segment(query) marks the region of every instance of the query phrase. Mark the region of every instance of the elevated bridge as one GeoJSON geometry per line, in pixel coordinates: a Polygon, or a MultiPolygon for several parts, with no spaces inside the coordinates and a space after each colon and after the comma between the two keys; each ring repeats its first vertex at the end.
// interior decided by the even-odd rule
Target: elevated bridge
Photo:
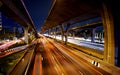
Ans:
{"type": "MultiPolygon", "coordinates": [[[[28,75],[33,73],[33,74],[37,73],[45,75],[60,75],[58,74],[64,75],[68,75],[72,74],[74,75],[78,74],[87,75],[99,75],[103,74],[108,75],[119,75],[120,73],[120,55],[120,38],[120,29],[118,25],[120,24],[119,19],[120,21],[120,12],[119,5],[115,5],[113,1],[105,0],[104,1],[98,0],[53,0],[53,3],[47,17],[46,18],[42,27],[40,33],[46,34],[46,33],[54,35],[56,37],[56,33],[60,33],[61,38],[60,42],[53,39],[48,38],[40,34],[39,35],[40,38],[35,39],[32,43],[28,45],[26,52],[23,56],[19,61],[19,62],[13,69],[11,73],[19,75],[28,73],[28,75]],[[91,45],[93,44],[96,46],[101,46],[93,42],[94,40],[94,28],[99,27],[99,26],[103,26],[104,30],[104,39],[105,43],[101,45],[103,47],[104,44],[104,51],[99,51],[96,49],[92,49],[88,47],[80,46],[73,44],[68,43],[68,34],[70,30],[74,31],[75,30],[80,30],[86,28],[91,28],[92,30],[92,39],[90,40],[93,40],[91,45]],[[87,24],[87,23],[82,26],[76,26],[72,28],[73,27],[70,27],[76,23],[87,21],[97,17],[101,17],[100,21],[87,24]],[[36,55],[40,56],[41,57],[36,57],[36,55]]],[[[25,7],[23,0],[1,0],[0,3],[0,10],[8,16],[16,21],[22,25],[25,29],[25,34],[26,40],[28,37],[27,35],[29,30],[33,31],[33,33],[37,38],[37,33],[35,29],[34,25],[26,8],[25,7]]],[[[84,42],[88,45],[89,42],[84,42]]],[[[9,54],[9,51],[5,52],[9,54]]]]}
{"type": "MultiPolygon", "coordinates": [[[[113,5],[114,2],[113,1],[105,0],[104,1],[98,0],[53,0],[53,3],[46,19],[45,20],[44,24],[41,28],[41,29],[40,33],[44,33],[47,32],[48,34],[52,32],[55,36],[56,34],[56,32],[58,33],[61,33],[61,38],[63,42],[63,38],[65,37],[65,42],[67,42],[67,38],[69,29],[70,29],[70,25],[71,25],[75,23],[80,22],[91,19],[97,17],[101,17],[101,23],[104,29],[104,39],[105,43],[104,44],[104,52],[103,57],[104,55],[103,61],[110,63],[110,64],[120,66],[119,64],[120,62],[120,56],[117,56],[120,54],[119,45],[120,31],[118,27],[118,26],[120,23],[119,21],[118,21],[120,17],[119,12],[120,8],[119,10],[118,7],[120,5],[113,5]],[[59,32],[58,32],[57,31],[58,27],[59,28],[59,32]]],[[[81,29],[85,27],[89,27],[88,28],[90,27],[86,25],[87,26],[80,26],[72,28],[72,30],[81,29]]],[[[99,26],[101,24],[95,24],[99,26]]]]}
{"type": "MultiPolygon", "coordinates": [[[[27,37],[29,31],[31,31],[33,35],[33,36],[37,37],[37,32],[35,28],[34,24],[27,10],[23,1],[24,0],[0,0],[0,11],[4,13],[5,15],[19,23],[24,29],[25,38],[28,39],[28,35],[27,37]]],[[[26,42],[28,42],[27,39],[26,42]]]]}

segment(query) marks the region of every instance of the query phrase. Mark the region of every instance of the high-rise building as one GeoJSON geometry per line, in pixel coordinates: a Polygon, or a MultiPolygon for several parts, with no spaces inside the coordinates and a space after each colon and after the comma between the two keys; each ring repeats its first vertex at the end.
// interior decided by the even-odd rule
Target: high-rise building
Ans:
{"type": "Polygon", "coordinates": [[[2,13],[0,11],[0,32],[2,29],[2,13]]]}

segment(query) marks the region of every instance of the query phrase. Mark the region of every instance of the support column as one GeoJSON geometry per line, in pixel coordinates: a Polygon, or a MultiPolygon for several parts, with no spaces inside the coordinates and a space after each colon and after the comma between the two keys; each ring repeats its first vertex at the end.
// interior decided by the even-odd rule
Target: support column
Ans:
{"type": "Polygon", "coordinates": [[[120,25],[119,27],[120,23],[120,7],[119,9],[120,5],[118,1],[116,1],[110,0],[112,1],[108,1],[112,4],[110,5],[111,7],[114,21],[114,31],[115,35],[114,33],[115,39],[115,65],[119,67],[120,67],[120,25]]]}
{"type": "Polygon", "coordinates": [[[52,33],[52,38],[55,38],[55,29],[53,28],[51,29],[52,33]]]}
{"type": "Polygon", "coordinates": [[[56,40],[56,36],[57,28],[55,26],[55,33],[54,31],[55,38],[56,40]]]}
{"type": "Polygon", "coordinates": [[[105,61],[113,65],[114,65],[114,54],[115,50],[114,41],[114,27],[112,14],[110,8],[109,9],[108,5],[103,4],[102,18],[104,29],[105,38],[103,39],[105,40],[104,47],[104,61],[105,61]]]}
{"type": "Polygon", "coordinates": [[[68,32],[65,32],[65,44],[67,44],[68,38],[68,32]]]}
{"type": "Polygon", "coordinates": [[[53,30],[53,38],[56,39],[56,27],[54,27],[53,30]]]}
{"type": "Polygon", "coordinates": [[[51,37],[51,29],[49,29],[49,37],[51,37]]]}
{"type": "Polygon", "coordinates": [[[35,37],[33,32],[34,31],[30,32],[30,38],[32,41],[35,37]]]}
{"type": "Polygon", "coordinates": [[[104,41],[104,32],[102,32],[102,41],[104,41]]]}
{"type": "Polygon", "coordinates": [[[95,38],[95,28],[93,28],[91,34],[91,42],[94,42],[95,38]]]}
{"type": "Polygon", "coordinates": [[[28,27],[24,27],[24,33],[25,41],[28,45],[28,30],[29,28],[28,27]]]}
{"type": "Polygon", "coordinates": [[[48,29],[48,37],[50,37],[50,29],[48,29]]]}
{"type": "Polygon", "coordinates": [[[67,24],[67,26],[65,32],[65,44],[67,44],[68,38],[68,33],[70,25],[71,24],[67,24]]]}
{"type": "Polygon", "coordinates": [[[53,28],[51,28],[50,33],[52,37],[53,39],[54,37],[54,33],[53,28]]]}
{"type": "Polygon", "coordinates": [[[74,40],[75,38],[75,32],[74,31],[72,32],[73,38],[74,40]]]}
{"type": "Polygon", "coordinates": [[[58,25],[60,26],[61,37],[62,43],[64,40],[64,33],[62,25],[58,25]]]}
{"type": "Polygon", "coordinates": [[[48,38],[48,34],[49,34],[47,29],[45,34],[47,35],[48,38]]]}

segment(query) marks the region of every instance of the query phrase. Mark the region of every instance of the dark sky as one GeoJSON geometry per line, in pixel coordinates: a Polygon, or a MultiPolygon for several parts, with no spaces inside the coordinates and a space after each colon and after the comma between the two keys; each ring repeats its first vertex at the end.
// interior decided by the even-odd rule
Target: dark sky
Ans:
{"type": "Polygon", "coordinates": [[[29,13],[35,25],[35,29],[36,27],[37,31],[40,31],[41,26],[44,24],[44,21],[48,15],[48,13],[50,9],[52,2],[52,0],[24,0],[24,2],[29,13]]]}
{"type": "Polygon", "coordinates": [[[2,13],[1,17],[2,15],[2,27],[11,31],[13,31],[14,26],[15,27],[19,29],[20,28],[22,28],[21,25],[12,19],[8,17],[3,13],[2,13]]]}

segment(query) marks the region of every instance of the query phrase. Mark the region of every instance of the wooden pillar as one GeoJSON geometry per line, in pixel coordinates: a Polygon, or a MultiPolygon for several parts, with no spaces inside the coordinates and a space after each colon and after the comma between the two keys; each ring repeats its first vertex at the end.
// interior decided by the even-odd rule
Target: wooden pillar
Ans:
{"type": "Polygon", "coordinates": [[[105,40],[104,47],[104,61],[108,62],[109,63],[114,65],[114,54],[115,50],[114,41],[114,27],[112,13],[109,7],[107,6],[109,5],[103,4],[102,18],[104,29],[105,38],[103,39],[105,40]]]}

